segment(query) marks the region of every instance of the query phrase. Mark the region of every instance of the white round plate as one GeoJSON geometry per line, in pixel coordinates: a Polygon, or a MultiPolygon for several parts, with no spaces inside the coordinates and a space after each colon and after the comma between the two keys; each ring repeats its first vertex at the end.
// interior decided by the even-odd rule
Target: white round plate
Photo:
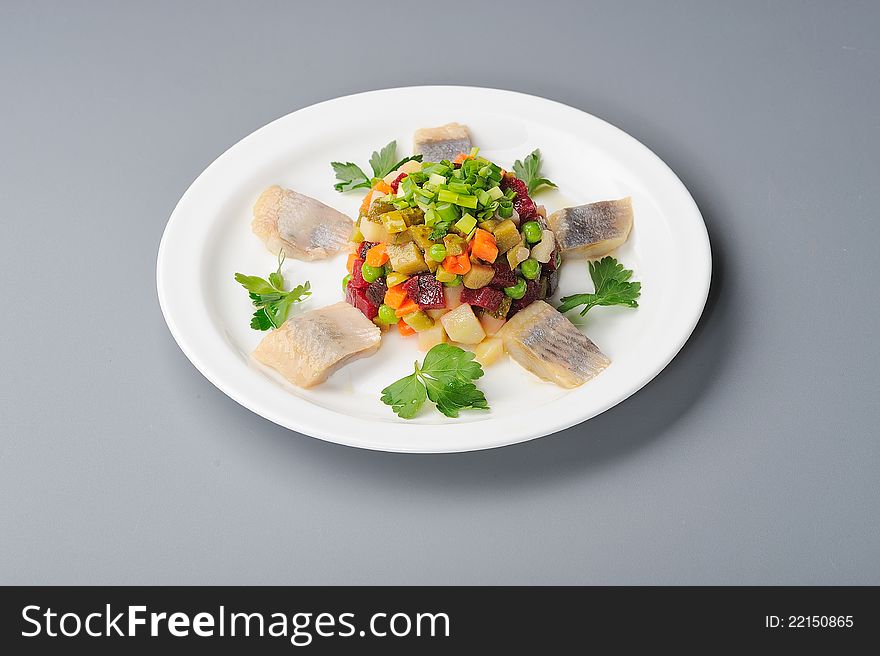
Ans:
{"type": "MultiPolygon", "coordinates": [[[[303,434],[356,447],[399,452],[455,452],[498,447],[551,434],[591,418],[629,397],[657,375],[684,345],[702,313],[710,284],[711,258],[707,232],[696,204],[678,178],[656,155],[629,135],[590,114],[549,100],[513,92],[480,88],[435,86],[381,90],[334,99],[289,114],[250,134],[213,162],[186,191],[169,220],[159,250],[157,268],[158,297],[167,323],[182,351],[207,378],[231,398],[265,418],[303,434]],[[400,420],[380,399],[380,389],[412,371],[413,362],[422,357],[414,339],[403,339],[393,331],[385,334],[379,353],[339,369],[326,383],[310,390],[299,390],[248,357],[264,335],[248,327],[253,309],[246,293],[232,278],[235,271],[264,277],[276,267],[276,259],[250,231],[251,209],[262,189],[274,184],[290,187],[355,217],[363,192],[336,193],[330,161],[355,161],[365,168],[371,152],[396,138],[400,155],[410,154],[413,130],[454,121],[466,124],[481,153],[505,168],[540,147],[545,176],[557,183],[559,190],[539,192],[535,200],[551,211],[570,205],[632,196],[635,220],[630,239],[615,254],[643,285],[639,309],[594,307],[584,320],[574,310],[568,314],[613,361],[597,378],[571,391],[541,381],[506,358],[488,368],[479,382],[492,411],[465,411],[459,419],[445,418],[428,402],[415,420],[400,420]]],[[[313,264],[288,259],[282,269],[288,285],[310,280],[315,294],[292,311],[303,312],[341,300],[346,255],[313,264]]],[[[556,297],[593,290],[584,259],[565,260],[556,297]]]]}

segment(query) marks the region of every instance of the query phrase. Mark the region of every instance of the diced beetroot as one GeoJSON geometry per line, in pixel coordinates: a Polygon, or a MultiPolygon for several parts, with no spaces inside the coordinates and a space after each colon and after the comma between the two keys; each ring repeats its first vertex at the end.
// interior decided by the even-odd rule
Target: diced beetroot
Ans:
{"type": "Polygon", "coordinates": [[[526,307],[539,298],[541,289],[541,286],[539,282],[534,280],[528,280],[526,292],[522,298],[514,300],[511,305],[511,309],[508,318],[512,316],[522,309],[526,307]]]}
{"type": "Polygon", "coordinates": [[[412,277],[404,284],[404,288],[411,299],[417,303],[422,310],[433,309],[442,309],[446,307],[445,297],[443,291],[443,285],[431,274],[424,274],[412,277]]]}
{"type": "Polygon", "coordinates": [[[359,245],[358,250],[358,256],[361,260],[365,260],[367,252],[372,246],[377,245],[373,242],[365,241],[359,245]]]}
{"type": "Polygon", "coordinates": [[[404,289],[407,293],[411,300],[418,302],[419,296],[419,276],[411,276],[403,285],[404,289]]]}
{"type": "Polygon", "coordinates": [[[384,297],[387,290],[387,285],[384,279],[380,278],[369,285],[366,289],[366,297],[372,303],[378,307],[384,302],[384,297]]]}
{"type": "Polygon", "coordinates": [[[529,196],[527,185],[521,180],[511,173],[507,173],[502,179],[500,186],[503,191],[510,188],[516,192],[516,196],[513,201],[513,205],[519,216],[521,221],[533,220],[537,216],[537,209],[535,204],[529,196]]]}
{"type": "Polygon", "coordinates": [[[492,312],[497,310],[504,296],[502,291],[488,287],[477,289],[463,288],[461,296],[461,302],[480,307],[492,312]]]}
{"type": "Polygon", "coordinates": [[[403,178],[407,177],[407,173],[401,173],[392,181],[390,185],[392,190],[396,195],[400,182],[403,178]]]}
{"type": "Polygon", "coordinates": [[[354,261],[351,280],[350,281],[351,286],[357,289],[366,289],[370,284],[363,278],[362,271],[362,267],[364,263],[363,259],[359,258],[354,261]]]}
{"type": "Polygon", "coordinates": [[[377,316],[379,307],[378,305],[373,303],[367,296],[366,290],[355,288],[349,283],[346,292],[346,301],[364,314],[367,318],[371,320],[377,316]]]}
{"type": "Polygon", "coordinates": [[[495,272],[493,279],[488,283],[492,287],[501,288],[515,285],[517,281],[517,276],[510,268],[505,258],[499,257],[492,265],[495,272]]]}

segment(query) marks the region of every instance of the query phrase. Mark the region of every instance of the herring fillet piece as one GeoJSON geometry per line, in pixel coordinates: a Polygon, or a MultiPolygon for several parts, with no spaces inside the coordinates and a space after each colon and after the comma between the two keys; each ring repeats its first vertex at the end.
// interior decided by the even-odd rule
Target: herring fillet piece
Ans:
{"type": "Polygon", "coordinates": [[[514,315],[500,330],[496,336],[502,339],[506,351],[519,364],[542,379],[566,388],[578,387],[593,378],[609,365],[610,361],[593,342],[563,315],[547,303],[539,300],[532,303],[514,315]]]}
{"type": "Polygon", "coordinates": [[[415,131],[413,140],[414,144],[413,150],[415,154],[422,154],[424,162],[438,162],[444,159],[452,161],[460,153],[468,153],[471,148],[471,142],[467,126],[456,123],[449,123],[442,126],[431,128],[421,128],[415,131]]]}
{"type": "Polygon", "coordinates": [[[340,251],[347,243],[351,234],[353,222],[349,217],[317,200],[289,189],[274,185],[265,190],[258,198],[253,208],[252,231],[263,240],[268,250],[276,255],[283,250],[286,257],[309,261],[329,257],[340,251]]]}
{"type": "Polygon", "coordinates": [[[310,388],[323,382],[336,370],[351,361],[372,355],[379,349],[381,338],[381,330],[357,309],[344,301],[322,308],[313,310],[290,318],[277,329],[265,336],[253,353],[254,358],[263,364],[276,370],[293,384],[303,388],[310,388]]]}
{"type": "Polygon", "coordinates": [[[565,253],[584,255],[589,258],[600,258],[610,253],[624,243],[628,237],[633,223],[633,215],[631,197],[626,197],[618,200],[604,201],[561,209],[551,214],[547,220],[556,237],[561,250],[565,253]]]}

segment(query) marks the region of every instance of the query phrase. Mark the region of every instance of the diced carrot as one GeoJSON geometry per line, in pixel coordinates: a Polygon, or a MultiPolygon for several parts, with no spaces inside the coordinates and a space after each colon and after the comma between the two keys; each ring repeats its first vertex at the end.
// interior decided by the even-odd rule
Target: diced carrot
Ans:
{"type": "Polygon", "coordinates": [[[474,237],[471,243],[471,253],[476,257],[487,262],[494,262],[498,255],[498,250],[495,238],[490,232],[478,228],[475,231],[474,237]]]}
{"type": "Polygon", "coordinates": [[[417,332],[411,327],[402,319],[400,319],[397,324],[399,332],[404,337],[412,335],[417,332]]]}
{"type": "Polygon", "coordinates": [[[408,293],[404,288],[404,283],[401,283],[388,289],[384,297],[384,303],[394,309],[398,309],[408,297],[408,293]]]}
{"type": "Polygon", "coordinates": [[[372,194],[372,190],[369,190],[365,196],[360,206],[359,211],[359,217],[367,214],[369,210],[371,203],[372,194]]]}
{"type": "Polygon", "coordinates": [[[395,309],[396,316],[400,318],[406,315],[419,310],[420,309],[417,303],[410,298],[408,296],[399,307],[395,309]]]}
{"type": "Polygon", "coordinates": [[[358,253],[350,253],[347,260],[346,269],[348,270],[349,274],[353,274],[353,269],[354,263],[358,258],[358,253]]]}
{"type": "Polygon", "coordinates": [[[382,266],[390,260],[386,248],[386,244],[381,242],[368,249],[366,256],[366,263],[371,266],[377,267],[382,266]]]}
{"type": "Polygon", "coordinates": [[[444,260],[442,264],[443,268],[449,273],[456,274],[465,274],[470,270],[471,266],[470,260],[467,252],[460,255],[448,255],[444,260]]]}
{"type": "Polygon", "coordinates": [[[464,152],[457,154],[453,161],[453,163],[461,164],[462,163],[466,160],[471,158],[471,156],[467,153],[462,153],[464,152]]]}
{"type": "Polygon", "coordinates": [[[380,179],[373,185],[373,189],[377,190],[383,193],[383,194],[387,194],[392,193],[393,189],[389,184],[380,179]]]}

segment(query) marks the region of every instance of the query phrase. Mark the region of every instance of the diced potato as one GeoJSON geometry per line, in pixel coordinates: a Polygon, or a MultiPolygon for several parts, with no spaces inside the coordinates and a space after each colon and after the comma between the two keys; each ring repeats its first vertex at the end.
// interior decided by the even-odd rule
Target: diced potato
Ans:
{"type": "Polygon", "coordinates": [[[554,233],[548,229],[544,229],[542,232],[542,239],[539,243],[534,245],[531,250],[531,257],[543,264],[549,262],[552,253],[555,247],[555,240],[554,233]]]}
{"type": "Polygon", "coordinates": [[[470,289],[478,289],[484,287],[490,283],[494,277],[495,273],[493,267],[487,265],[473,263],[471,268],[463,277],[463,282],[464,286],[470,289]]]}
{"type": "Polygon", "coordinates": [[[506,318],[502,317],[497,317],[484,311],[479,316],[479,320],[484,330],[489,337],[495,335],[506,322],[506,318]]]}
{"type": "Polygon", "coordinates": [[[443,325],[438,321],[432,328],[418,333],[418,348],[423,351],[427,351],[438,344],[447,342],[447,337],[443,325]]]}
{"type": "Polygon", "coordinates": [[[478,344],[474,350],[475,356],[475,360],[480,363],[483,367],[487,367],[497,361],[504,352],[503,343],[502,339],[497,337],[488,337],[478,344]]]}
{"type": "Polygon", "coordinates": [[[519,244],[522,238],[515,223],[511,219],[506,219],[495,226],[493,233],[499,253],[500,254],[506,253],[512,248],[519,244]]]}
{"type": "Polygon", "coordinates": [[[486,335],[479,321],[475,315],[470,305],[466,304],[461,304],[456,308],[442,316],[440,320],[447,334],[451,340],[464,344],[477,344],[483,340],[486,335]]]}
{"type": "Polygon", "coordinates": [[[410,275],[429,270],[421,251],[414,242],[409,242],[401,245],[387,244],[387,251],[393,270],[406,275],[410,275]]]}
{"type": "Polygon", "coordinates": [[[409,174],[421,171],[422,165],[421,163],[413,160],[409,160],[402,165],[398,169],[398,173],[405,173],[409,174]]]}
{"type": "Polygon", "coordinates": [[[460,285],[452,287],[444,287],[444,294],[446,305],[446,310],[453,310],[461,305],[461,300],[460,300],[463,289],[464,288],[460,285]]]}
{"type": "Polygon", "coordinates": [[[445,314],[448,310],[444,308],[442,309],[431,309],[425,310],[426,314],[430,317],[436,321],[445,314]]]}
{"type": "Polygon", "coordinates": [[[390,236],[388,232],[382,224],[367,217],[363,217],[360,223],[360,230],[364,240],[372,242],[386,242],[390,240],[390,236]]]}

